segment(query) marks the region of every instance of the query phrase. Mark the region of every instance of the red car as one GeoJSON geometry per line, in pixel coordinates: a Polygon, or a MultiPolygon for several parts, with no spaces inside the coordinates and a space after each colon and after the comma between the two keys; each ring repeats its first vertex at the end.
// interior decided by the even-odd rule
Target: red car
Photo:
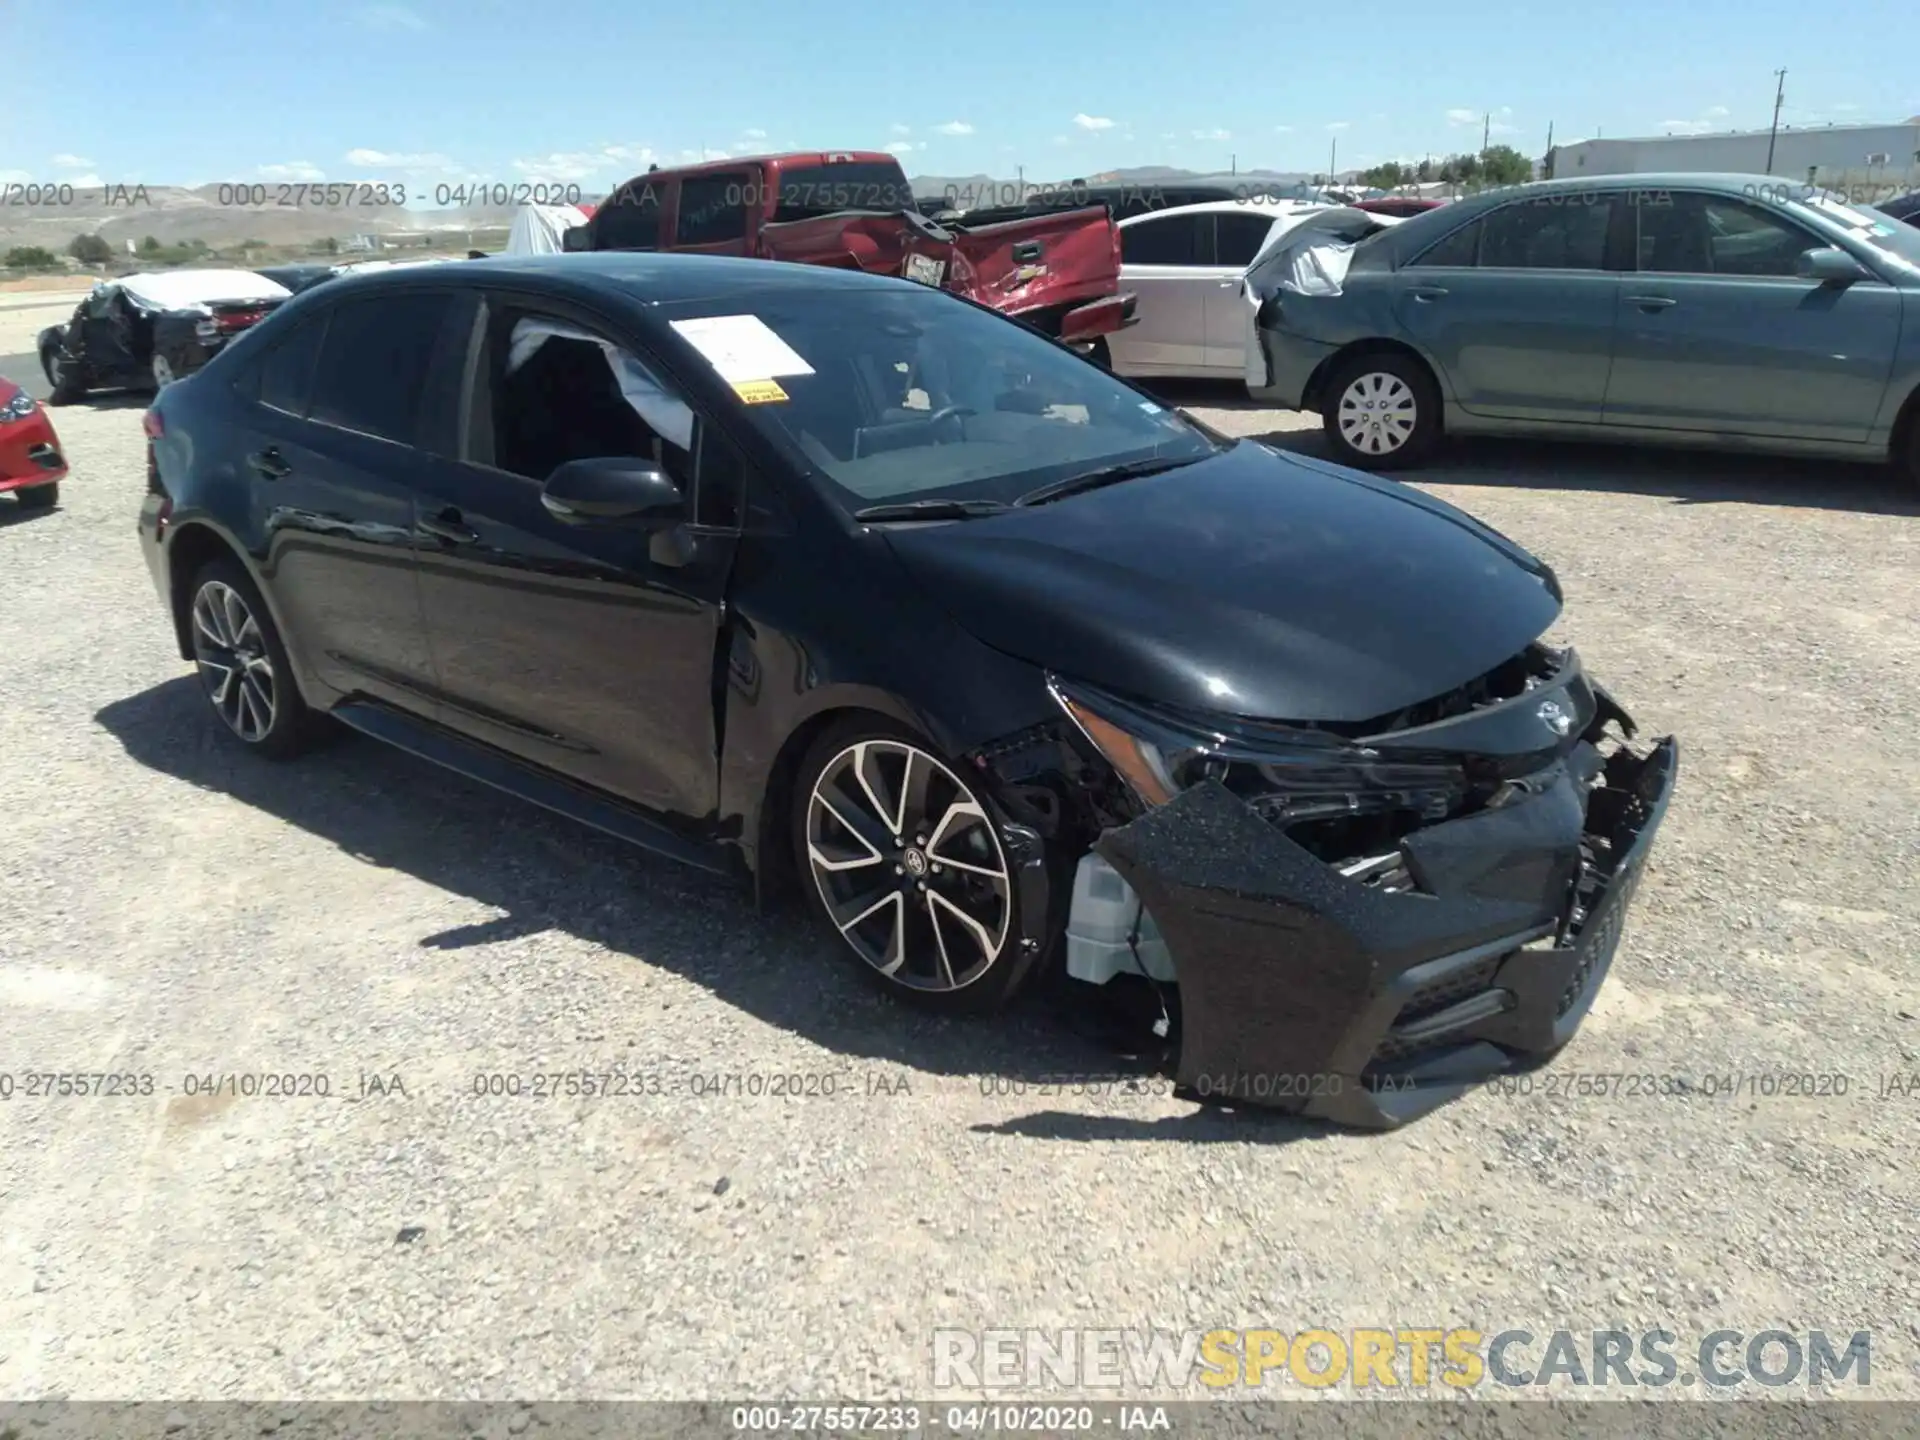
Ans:
{"type": "Polygon", "coordinates": [[[23,508],[43,509],[52,507],[57,501],[59,482],[68,473],[56,434],[43,406],[14,383],[0,376],[0,492],[14,491],[23,508]]]}

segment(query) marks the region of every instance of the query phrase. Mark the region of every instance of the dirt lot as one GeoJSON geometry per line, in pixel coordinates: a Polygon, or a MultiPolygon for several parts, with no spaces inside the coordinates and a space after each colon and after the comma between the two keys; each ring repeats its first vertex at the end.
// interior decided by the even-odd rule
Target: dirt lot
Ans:
{"type": "MultiPolygon", "coordinates": [[[[992,1025],[931,1023],[881,1003],[791,917],[758,919],[740,894],[375,746],[350,740],[288,768],[237,757],[221,740],[169,638],[132,534],[142,476],[138,405],[55,411],[75,467],[61,510],[30,519],[0,500],[8,741],[0,761],[0,1071],[150,1075],[153,1093],[0,1102],[0,1397],[927,1396],[935,1327],[1433,1326],[1666,1329],[1873,1331],[1872,1395],[1920,1397],[1920,1189],[1913,1177],[1920,1102],[1886,1080],[1920,1071],[1920,514],[1881,473],[1834,466],[1492,445],[1451,454],[1419,483],[1489,519],[1555,564],[1570,596],[1564,631],[1649,731],[1682,737],[1681,786],[1614,972],[1583,1032],[1531,1095],[1480,1092],[1397,1134],[1355,1135],[1190,1106],[1149,1090],[1049,1093],[1043,1075],[1115,1068],[1039,1006],[992,1025]],[[479,1098],[476,1075],[616,1069],[650,1077],[656,1094],[617,1100],[479,1098]],[[324,1076],[329,1098],[188,1094],[189,1077],[324,1076]],[[695,1077],[796,1075],[833,1096],[694,1095],[695,1077]],[[1688,1096],[1573,1094],[1575,1075],[1687,1077],[1688,1096]],[[1775,1075],[1809,1075],[1845,1095],[1782,1096],[1775,1075]]],[[[1184,395],[1214,423],[1315,449],[1300,419],[1184,395]]]]}

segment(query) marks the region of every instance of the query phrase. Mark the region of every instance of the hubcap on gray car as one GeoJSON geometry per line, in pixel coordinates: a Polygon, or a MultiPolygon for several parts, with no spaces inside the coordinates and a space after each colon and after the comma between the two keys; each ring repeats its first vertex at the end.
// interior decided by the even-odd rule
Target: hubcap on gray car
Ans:
{"type": "Polygon", "coordinates": [[[163,388],[176,378],[170,363],[164,356],[155,355],[152,360],[152,376],[155,383],[156,389],[163,388]]]}
{"type": "Polygon", "coordinates": [[[217,713],[241,740],[257,744],[273,728],[277,688],[272,663],[261,627],[243,597],[231,587],[219,581],[209,581],[198,590],[192,608],[192,644],[203,684],[217,713]]]}
{"type": "Polygon", "coordinates": [[[1412,437],[1418,417],[1417,403],[1411,388],[1398,376],[1383,372],[1369,372],[1356,377],[1341,394],[1337,411],[1340,436],[1355,450],[1369,455],[1384,455],[1398,450],[1412,437]]]}
{"type": "Polygon", "coordinates": [[[806,839],[811,871],[826,909],[840,933],[866,963],[900,985],[923,991],[958,991],[987,973],[1006,943],[1012,912],[1010,874],[1001,843],[985,810],[965,784],[934,757],[906,742],[874,739],[851,744],[824,767],[807,800],[806,839]]]}

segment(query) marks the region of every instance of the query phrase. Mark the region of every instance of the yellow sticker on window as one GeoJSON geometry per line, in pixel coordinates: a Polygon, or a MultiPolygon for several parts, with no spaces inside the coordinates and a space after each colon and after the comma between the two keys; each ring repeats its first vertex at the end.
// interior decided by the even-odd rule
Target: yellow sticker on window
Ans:
{"type": "Polygon", "coordinates": [[[790,397],[775,380],[764,380],[734,381],[732,387],[743,403],[754,404],[785,401],[790,397]]]}

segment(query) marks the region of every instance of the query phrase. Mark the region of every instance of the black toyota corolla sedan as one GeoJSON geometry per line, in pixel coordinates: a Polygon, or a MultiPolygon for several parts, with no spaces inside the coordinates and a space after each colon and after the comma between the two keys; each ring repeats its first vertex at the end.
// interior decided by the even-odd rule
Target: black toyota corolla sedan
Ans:
{"type": "Polygon", "coordinates": [[[952,295],[899,279],[740,259],[607,253],[494,260],[349,278],[304,293],[154,404],[141,534],[181,656],[195,664],[218,725],[260,756],[291,757],[326,717],[682,861],[752,877],[764,899],[795,886],[865,974],[893,993],[948,1009],[993,1009],[1044,967],[1154,997],[1183,1092],[1386,1126],[1570,1038],[1603,980],[1676,775],[1673,741],[1634,746],[1632,721],[1571,652],[1542,641],[1563,600],[1550,568],[1500,534],[1412,488],[1217,435],[1037,333],[952,295]]]}

